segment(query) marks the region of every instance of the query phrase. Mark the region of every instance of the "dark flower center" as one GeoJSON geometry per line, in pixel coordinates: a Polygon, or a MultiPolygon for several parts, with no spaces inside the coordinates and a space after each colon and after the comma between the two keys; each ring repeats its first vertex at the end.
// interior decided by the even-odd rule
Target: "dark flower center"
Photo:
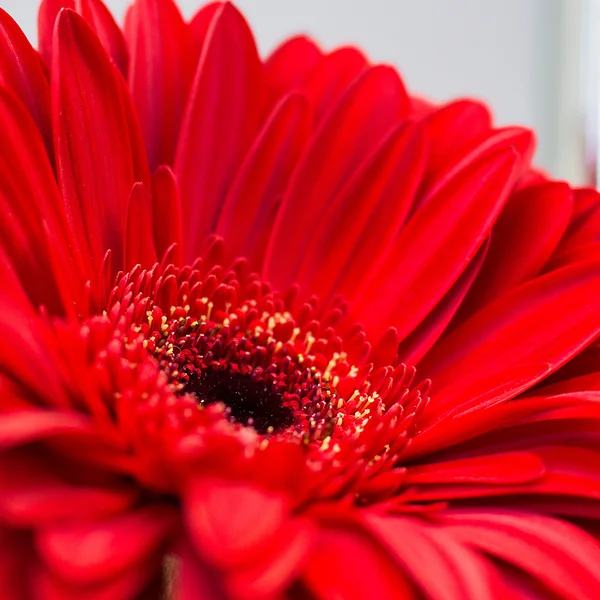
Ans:
{"type": "Polygon", "coordinates": [[[194,395],[202,406],[220,402],[226,405],[230,419],[243,425],[252,427],[259,433],[278,432],[291,426],[294,422],[294,411],[288,406],[283,406],[283,398],[281,394],[275,392],[265,379],[255,377],[253,373],[243,374],[227,368],[223,369],[213,366],[191,376],[182,391],[194,395]]]}

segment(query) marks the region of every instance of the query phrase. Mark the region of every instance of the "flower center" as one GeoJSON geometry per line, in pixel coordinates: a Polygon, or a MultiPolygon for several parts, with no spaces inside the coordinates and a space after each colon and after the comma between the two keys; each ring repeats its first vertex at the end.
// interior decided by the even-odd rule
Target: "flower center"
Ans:
{"type": "Polygon", "coordinates": [[[305,353],[315,341],[310,333],[299,339],[301,331],[289,313],[258,313],[254,301],[244,302],[236,309],[226,313],[216,310],[213,303],[204,298],[200,304],[203,308],[193,318],[190,307],[170,307],[171,317],[165,317],[157,306],[148,316],[149,331],[145,333],[146,347],[155,357],[177,393],[194,395],[200,407],[219,403],[230,421],[252,428],[260,434],[274,434],[290,429],[306,433],[308,429],[321,435],[328,435],[337,412],[332,402],[337,399],[332,387],[332,370],[349,370],[339,352],[329,358],[305,353]]]}
{"type": "Polygon", "coordinates": [[[151,393],[141,396],[140,414],[148,421],[148,432],[181,432],[202,437],[205,423],[219,423],[220,432],[232,427],[242,441],[260,446],[285,440],[306,448],[308,460],[323,461],[335,466],[343,455],[362,457],[359,470],[365,473],[391,466],[416,429],[415,420],[427,401],[428,381],[411,389],[414,372],[403,365],[373,365],[369,360],[369,347],[359,327],[336,329],[345,306],[338,302],[321,309],[316,302],[296,303],[293,293],[275,294],[265,284],[240,269],[228,271],[198,261],[191,267],[158,266],[146,272],[138,267],[119,276],[107,302],[107,313],[115,324],[130,329],[127,345],[140,345],[162,373],[171,396],[156,401],[151,393]]]}
{"type": "Polygon", "coordinates": [[[282,395],[274,392],[267,381],[253,373],[245,374],[227,369],[221,369],[215,366],[192,375],[183,389],[184,392],[194,395],[203,406],[221,401],[227,408],[227,413],[232,420],[246,426],[252,427],[258,432],[263,434],[272,431],[281,431],[294,423],[294,414],[292,409],[283,405],[282,395]]]}

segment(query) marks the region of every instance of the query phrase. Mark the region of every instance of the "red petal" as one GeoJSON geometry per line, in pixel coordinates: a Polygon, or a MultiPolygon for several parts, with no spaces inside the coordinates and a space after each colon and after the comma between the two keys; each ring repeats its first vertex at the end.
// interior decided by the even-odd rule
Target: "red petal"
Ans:
{"type": "Polygon", "coordinates": [[[112,250],[115,264],[120,265],[127,201],[134,180],[132,151],[128,136],[124,137],[129,127],[121,87],[115,69],[108,61],[98,41],[80,16],[66,9],[58,17],[56,42],[54,50],[52,87],[53,112],[59,180],[65,201],[80,238],[88,238],[92,257],[97,269],[108,248],[112,250]]]}
{"type": "Polygon", "coordinates": [[[374,67],[363,74],[350,88],[313,138],[294,173],[277,218],[265,260],[264,272],[266,279],[278,289],[285,289],[294,279],[306,248],[306,238],[352,174],[397,123],[407,109],[406,92],[395,71],[388,67],[374,67]],[[326,162],[329,168],[322,168],[326,162]]]}
{"type": "Polygon", "coordinates": [[[512,196],[507,203],[492,231],[491,243],[485,263],[465,305],[461,310],[461,315],[467,316],[510,289],[537,275],[556,247],[569,221],[572,209],[571,191],[568,185],[557,181],[528,187],[512,196]]]}
{"type": "Polygon", "coordinates": [[[397,348],[397,355],[405,364],[416,365],[431,348],[443,334],[459,308],[477,275],[481,270],[489,245],[489,237],[487,242],[481,247],[476,256],[466,268],[450,289],[429,314],[400,344],[397,348]]]}
{"type": "Polygon", "coordinates": [[[288,92],[298,90],[304,87],[308,79],[322,60],[322,53],[313,40],[303,36],[298,36],[287,40],[274,51],[265,62],[265,73],[272,98],[276,100],[288,92]]]}
{"type": "Polygon", "coordinates": [[[177,244],[171,259],[174,264],[181,264],[182,240],[182,221],[179,191],[175,177],[171,169],[162,165],[153,176],[152,185],[153,218],[154,230],[154,241],[158,256],[161,260],[165,253],[172,245],[177,244]]]}
{"type": "Polygon", "coordinates": [[[40,53],[48,65],[51,65],[52,50],[55,21],[61,9],[66,8],[74,10],[82,16],[97,36],[107,54],[121,72],[126,75],[127,70],[128,56],[126,44],[120,29],[114,20],[110,12],[100,0],[42,0],[39,8],[38,21],[38,32],[40,53]]]}
{"type": "Polygon", "coordinates": [[[145,268],[149,268],[157,262],[157,256],[153,240],[153,229],[151,199],[147,191],[142,183],[137,183],[133,186],[128,203],[126,229],[124,241],[124,269],[128,271],[138,264],[145,268]]]}
{"type": "Polygon", "coordinates": [[[491,127],[491,118],[488,110],[483,104],[469,100],[459,100],[445,105],[429,115],[425,120],[428,137],[430,143],[427,164],[427,169],[429,174],[446,171],[455,164],[457,156],[461,156],[469,145],[489,131],[491,127]]]}
{"type": "Polygon", "coordinates": [[[11,90],[27,107],[42,135],[46,149],[51,160],[53,156],[53,147],[50,118],[50,86],[37,53],[32,47],[24,34],[10,16],[0,8],[0,84],[11,90]]]}
{"type": "Polygon", "coordinates": [[[323,530],[317,541],[309,562],[302,578],[303,583],[310,592],[310,596],[326,600],[362,600],[367,598],[393,600],[409,600],[418,598],[416,591],[407,580],[404,575],[390,559],[372,540],[369,536],[356,530],[323,530]]]}
{"type": "Polygon", "coordinates": [[[421,589],[429,600],[467,600],[494,599],[501,600],[506,598],[504,587],[498,573],[486,558],[479,555],[467,546],[459,543],[452,536],[437,530],[429,524],[415,519],[367,514],[364,518],[365,525],[421,589]]]}
{"type": "Polygon", "coordinates": [[[277,202],[285,190],[289,177],[304,146],[308,133],[309,117],[307,104],[303,96],[291,94],[284,98],[276,105],[250,149],[235,178],[224,203],[216,230],[226,241],[226,249],[231,258],[242,256],[247,257],[252,267],[259,269],[262,257],[258,252],[265,249],[260,241],[264,235],[265,224],[277,202]]]}
{"type": "Polygon", "coordinates": [[[54,313],[62,313],[61,300],[57,283],[70,279],[68,299],[64,306],[68,307],[81,296],[82,286],[88,277],[89,266],[85,264],[85,257],[68,250],[76,247],[56,184],[39,132],[31,116],[16,98],[0,89],[0,129],[3,143],[0,147],[0,206],[3,210],[4,219],[0,223],[1,245],[35,306],[43,304],[54,313]],[[64,259],[58,266],[53,263],[49,255],[49,250],[63,254],[64,259]]]}
{"type": "Polygon", "coordinates": [[[199,255],[205,236],[214,230],[226,195],[237,170],[257,130],[264,108],[265,87],[262,68],[250,29],[241,14],[229,3],[223,3],[213,18],[201,56],[183,122],[175,163],[175,173],[180,186],[183,212],[186,216],[184,227],[185,257],[192,260],[199,255]]]}
{"type": "Polygon", "coordinates": [[[136,491],[125,487],[120,488],[107,486],[97,487],[69,484],[50,470],[47,456],[40,456],[39,449],[29,454],[22,452],[9,454],[5,452],[0,455],[0,511],[3,521],[18,526],[39,526],[45,524],[54,524],[59,520],[63,521],[76,515],[78,519],[95,519],[125,511],[136,502],[138,495],[136,491]]]}
{"type": "Polygon", "coordinates": [[[516,179],[520,177],[522,173],[528,166],[535,148],[535,139],[532,131],[522,128],[515,127],[495,130],[490,131],[469,144],[458,156],[454,154],[451,161],[438,171],[429,171],[427,175],[427,182],[422,192],[422,199],[419,206],[424,206],[458,173],[480,159],[483,154],[511,150],[518,156],[516,179]]]}
{"type": "Polygon", "coordinates": [[[197,12],[191,20],[189,24],[189,30],[193,43],[195,51],[195,60],[197,61],[202,52],[211,23],[216,14],[222,6],[223,1],[219,0],[207,4],[201,8],[197,12]]]}
{"type": "Polygon", "coordinates": [[[392,132],[358,168],[334,199],[329,209],[313,226],[314,232],[310,241],[306,240],[303,262],[297,280],[303,290],[309,290],[324,299],[332,293],[339,293],[351,299],[361,285],[361,275],[369,271],[372,266],[387,249],[400,230],[409,212],[423,172],[426,158],[423,129],[409,122],[400,126],[392,132]]]}
{"type": "Polygon", "coordinates": [[[131,95],[139,117],[146,145],[150,167],[153,172],[160,164],[172,164],[178,139],[184,110],[192,81],[195,64],[195,55],[189,30],[172,0],[137,0],[129,10],[126,33],[131,55],[128,77],[131,95]]]}
{"type": "Polygon", "coordinates": [[[596,316],[598,299],[600,292],[600,264],[593,262],[574,265],[541,277],[523,285],[494,302],[462,325],[431,351],[420,366],[420,371],[433,379],[434,399],[426,409],[430,420],[503,401],[530,387],[550,370],[556,370],[600,333],[600,323],[596,316]],[[547,369],[537,367],[547,363],[547,369]],[[533,371],[527,373],[529,365],[533,371]]]}
{"type": "Polygon", "coordinates": [[[497,557],[529,574],[566,599],[577,598],[600,598],[600,578],[597,567],[600,560],[600,547],[597,541],[578,527],[560,520],[528,513],[494,512],[487,513],[482,512],[462,513],[457,511],[445,516],[444,521],[449,523],[443,528],[455,538],[472,547],[497,557]]]}
{"type": "Polygon", "coordinates": [[[242,565],[251,566],[261,561],[261,549],[268,545],[286,521],[286,503],[281,496],[261,490],[249,484],[229,481],[200,479],[193,481],[185,494],[184,503],[185,518],[189,534],[199,553],[208,561],[223,568],[236,568],[242,565]]]}
{"type": "Polygon", "coordinates": [[[62,436],[72,434],[91,434],[93,431],[90,420],[76,413],[59,412],[47,410],[32,409],[0,413],[0,448],[4,449],[49,437],[62,436]]]}
{"type": "Polygon", "coordinates": [[[410,484],[451,483],[473,483],[489,485],[509,485],[524,484],[540,479],[544,473],[544,463],[534,452],[508,452],[447,461],[423,466],[410,467],[405,476],[405,483],[410,484]]]}
{"type": "Polygon", "coordinates": [[[36,545],[43,559],[53,572],[65,580],[79,585],[97,583],[110,579],[130,570],[145,569],[145,564],[177,530],[177,521],[175,509],[165,505],[155,505],[135,510],[124,515],[88,523],[64,524],[53,524],[43,529],[37,534],[36,545]]]}
{"type": "Polygon", "coordinates": [[[434,307],[457,279],[474,256],[488,234],[514,182],[515,157],[513,151],[502,151],[485,155],[458,174],[426,205],[413,217],[395,240],[393,248],[377,269],[372,269],[372,276],[362,282],[363,292],[350,311],[352,317],[362,322],[369,331],[377,331],[390,324],[397,327],[401,339],[413,330],[434,307]]]}
{"type": "Polygon", "coordinates": [[[13,270],[9,267],[3,254],[0,249],[0,303],[0,328],[10,343],[0,345],[0,373],[14,382],[27,388],[36,394],[40,400],[59,406],[67,402],[65,390],[56,368],[55,358],[43,344],[46,333],[45,324],[41,321],[28,300],[13,270]]]}
{"type": "Polygon", "coordinates": [[[354,47],[344,47],[336,50],[322,58],[312,73],[306,85],[305,91],[314,109],[315,123],[319,123],[322,119],[339,100],[349,87],[352,82],[369,67],[363,54],[354,47]]]}

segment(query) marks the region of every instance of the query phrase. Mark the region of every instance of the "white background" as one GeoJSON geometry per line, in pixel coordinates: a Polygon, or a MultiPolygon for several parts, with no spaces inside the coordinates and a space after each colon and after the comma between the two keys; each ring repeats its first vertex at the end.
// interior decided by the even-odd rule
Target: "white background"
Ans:
{"type": "MultiPolygon", "coordinates": [[[[363,48],[372,60],[390,63],[398,67],[411,91],[438,101],[460,96],[473,96],[489,102],[499,124],[524,124],[538,131],[539,147],[536,162],[556,175],[582,181],[582,121],[579,112],[580,85],[577,68],[580,57],[580,11],[583,0],[238,0],[237,4],[246,15],[254,31],[263,54],[288,35],[300,32],[312,34],[326,49],[344,43],[353,43],[363,48]]],[[[0,5],[16,19],[31,39],[35,40],[36,0],[0,0],[0,5]]],[[[121,21],[128,0],[107,0],[106,4],[121,21]]],[[[178,0],[184,14],[190,18],[202,0],[178,0]]]]}

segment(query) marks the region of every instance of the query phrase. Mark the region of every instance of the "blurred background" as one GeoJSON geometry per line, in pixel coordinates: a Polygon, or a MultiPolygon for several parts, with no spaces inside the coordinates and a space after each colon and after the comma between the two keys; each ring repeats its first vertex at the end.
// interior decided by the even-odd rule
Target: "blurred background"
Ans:
{"type": "MultiPolygon", "coordinates": [[[[393,64],[399,69],[411,92],[436,101],[468,96],[482,99],[490,105],[498,125],[521,124],[534,128],[538,135],[537,165],[562,178],[578,184],[589,182],[595,171],[595,142],[599,128],[596,56],[600,57],[600,40],[588,33],[600,30],[600,0],[419,0],[237,0],[237,4],[246,15],[255,33],[261,52],[267,55],[283,38],[296,33],[309,33],[327,50],[345,42],[360,46],[373,61],[393,64]]],[[[0,0],[0,5],[16,19],[33,42],[36,37],[36,0],[0,0]]],[[[104,0],[121,22],[129,0],[104,0]]],[[[203,0],[177,0],[185,16],[192,16],[203,0]]]]}

